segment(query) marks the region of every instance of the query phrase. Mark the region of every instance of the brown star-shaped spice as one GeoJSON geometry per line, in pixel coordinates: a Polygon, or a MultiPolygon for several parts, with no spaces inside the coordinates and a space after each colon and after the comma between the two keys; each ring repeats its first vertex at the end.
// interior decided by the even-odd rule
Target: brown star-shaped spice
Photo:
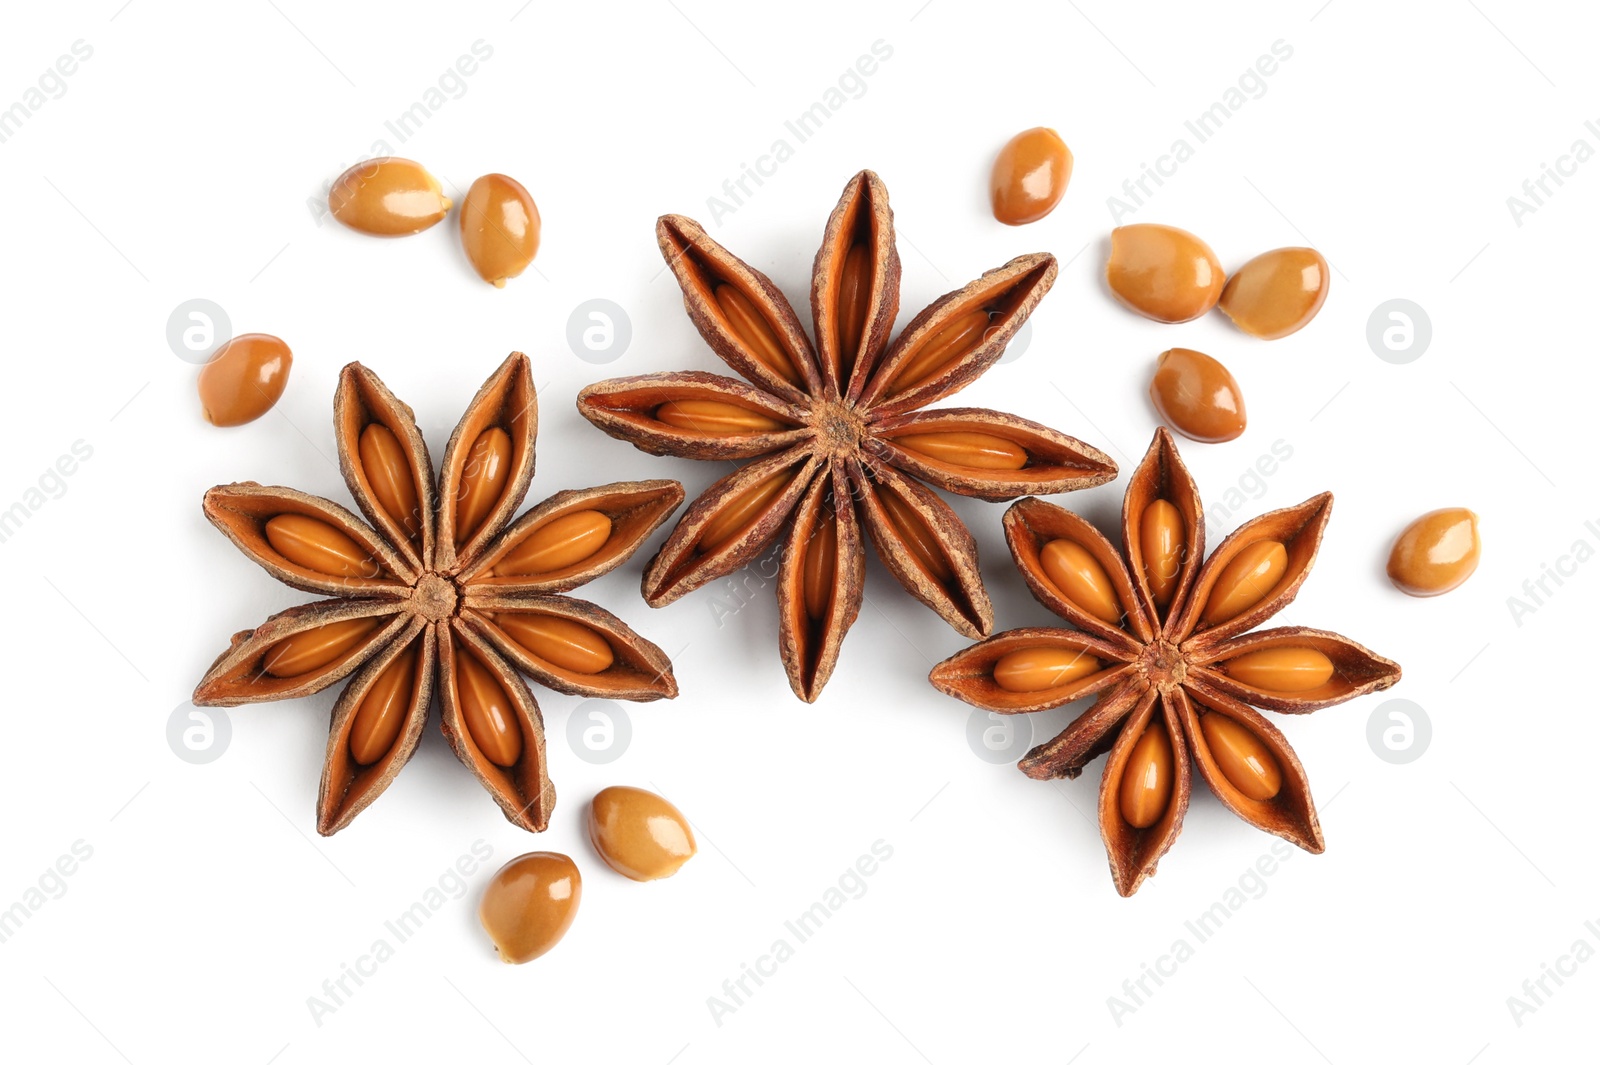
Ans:
{"type": "Polygon", "coordinates": [[[604,698],[651,700],[677,695],[670,662],[661,650],[600,607],[562,594],[620,566],[684,499],[681,484],[666,480],[619,483],[557,494],[513,520],[534,472],[537,405],[528,359],[514,352],[478,391],[449,440],[438,480],[411,411],[359,362],[343,368],[334,404],[336,442],[345,483],[370,525],[336,503],[295,490],[247,482],[215,487],[205,494],[203,513],[249,557],[287,585],[336,597],[290,608],[235,636],[194,691],[195,705],[227,706],[301,697],[350,678],[334,707],[317,809],[319,832],[328,836],[344,827],[383,791],[417,748],[436,684],[441,694],[443,733],[457,756],[490,792],[511,822],[532,832],[545,829],[553,804],[540,710],[518,670],[561,692],[604,698]]]}
{"type": "Polygon", "coordinates": [[[927,411],[923,408],[958,391],[992,366],[1056,278],[1057,264],[1049,254],[1024,255],[931,303],[890,343],[898,307],[900,270],[886,188],[875,174],[865,170],[851,179],[827,224],[811,277],[815,348],[791,306],[770,279],[728,252],[688,217],[666,215],[657,222],[657,241],[683,292],[686,311],[710,348],[749,382],[693,370],[608,380],[582,390],[578,410],[603,431],[651,453],[699,459],[754,460],[714,483],[689,507],[646,571],[642,591],[651,606],[662,606],[753,561],[788,527],[778,582],[781,651],[792,689],[807,702],[816,699],[835,667],[840,645],[861,606],[865,558],[862,527],[885,565],[906,589],[963,634],[980,638],[992,629],[992,610],[980,576],[974,540],[951,508],[921,482],[990,501],[1090,487],[1116,476],[1109,456],[1053,429],[1009,414],[970,407],[927,411]]]}
{"type": "Polygon", "coordinates": [[[1245,523],[1206,558],[1200,496],[1168,432],[1161,428],[1123,497],[1122,553],[1082,517],[1038,499],[1019,500],[1003,518],[1008,545],[1029,589],[1042,604],[1080,629],[1030,628],[1001,633],[947,659],[931,672],[937,689],[993,713],[1024,713],[1050,709],[1093,694],[1099,699],[1055,738],[1029,751],[1018,767],[1035,779],[1078,776],[1089,760],[1110,751],[1099,794],[1099,821],[1117,891],[1126,897],[1136,890],[1177,838],[1191,795],[1190,758],[1221,802],[1245,821],[1318,854],[1325,846],[1304,770],[1284,736],[1252,706],[1302,714],[1393,686],[1401,667],[1340,635],[1299,626],[1252,631],[1291,602],[1311,570],[1333,502],[1329,492],[1245,523]]]}

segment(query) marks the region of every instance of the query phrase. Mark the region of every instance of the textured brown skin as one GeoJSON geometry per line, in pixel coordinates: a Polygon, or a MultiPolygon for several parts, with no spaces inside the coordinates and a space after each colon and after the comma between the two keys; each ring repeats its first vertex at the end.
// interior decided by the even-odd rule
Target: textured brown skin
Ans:
{"type": "Polygon", "coordinates": [[[1191,794],[1190,761],[1226,807],[1248,822],[1317,854],[1324,849],[1323,839],[1304,769],[1285,737],[1250,704],[1287,713],[1307,713],[1389,687],[1400,679],[1400,666],[1340,635],[1297,626],[1251,632],[1292,602],[1310,572],[1332,507],[1329,493],[1246,522],[1205,560],[1201,499],[1168,431],[1159,428],[1149,451],[1131,478],[1123,507],[1123,552],[1081,517],[1038,499],[1021,500],[1010,508],[1003,523],[1009,547],[1029,588],[1043,605],[1083,631],[1036,629],[1000,633],[936,665],[929,678],[940,691],[993,712],[1024,713],[1048,709],[1094,693],[1099,698],[1058,736],[1028,752],[1018,767],[1033,779],[1074,778],[1099,754],[1109,753],[1100,793],[1099,819],[1116,888],[1124,897],[1135,892],[1177,838],[1191,794]],[[1166,815],[1146,829],[1135,829],[1119,815],[1118,795],[1129,752],[1151,722],[1166,727],[1175,756],[1174,792],[1166,815]],[[1290,568],[1263,601],[1236,617],[1204,629],[1199,618],[1219,571],[1244,547],[1263,538],[1285,542],[1290,568]],[[1199,726],[1199,710],[1230,716],[1268,746],[1283,769],[1283,786],[1270,801],[1250,800],[1221,775],[1199,726]],[[1124,610],[1122,625],[1109,625],[1066,600],[1047,579],[1038,557],[1043,543],[1064,536],[1080,544],[1103,565],[1124,610]],[[1228,658],[1275,645],[1316,647],[1334,661],[1335,675],[1321,688],[1298,694],[1267,693],[1229,679],[1224,667],[1228,658]],[[994,662],[1008,650],[1051,643],[1088,650],[1102,660],[1102,671],[1061,689],[1025,694],[1001,692],[991,676],[994,662]],[[1139,557],[1139,518],[1155,498],[1168,499],[1185,517],[1187,546],[1173,598],[1165,612],[1156,608],[1139,557]]]}
{"type": "Polygon", "coordinates": [[[1101,451],[1026,419],[986,410],[923,411],[922,407],[956,393],[992,365],[1056,278],[1056,261],[1048,254],[1024,255],[928,305],[892,343],[901,271],[886,188],[874,173],[864,170],[850,179],[824,230],[811,284],[812,338],[772,281],[728,252],[691,219],[671,214],[658,220],[657,242],[683,293],[685,309],[706,344],[745,380],[696,371],[670,372],[602,381],[580,392],[578,410],[602,431],[652,454],[711,460],[753,460],[714,483],[688,508],[646,572],[642,591],[652,606],[662,606],[747,564],[784,536],[778,586],[780,617],[779,648],[793,691],[807,702],[816,700],[836,665],[843,637],[860,613],[866,539],[901,585],[958,631],[977,638],[992,630],[992,610],[979,573],[975,543],[952,509],[921,482],[955,493],[998,502],[1031,493],[1053,494],[1104,483],[1116,476],[1116,464],[1101,451]],[[893,436],[938,429],[942,420],[964,415],[1023,445],[1030,458],[1024,473],[941,468],[893,444],[893,436]],[[926,381],[897,395],[890,386],[905,358],[955,318],[977,308],[992,313],[987,337],[926,381]],[[803,549],[814,533],[828,492],[836,508],[840,551],[832,607],[818,624],[806,615],[799,586],[803,549]],[[844,257],[863,234],[870,243],[871,276],[859,347],[847,377],[835,371],[835,325],[844,257]],[[724,435],[684,431],[653,417],[661,403],[684,398],[718,400],[762,411],[793,429],[724,435]],[[718,282],[733,285],[756,305],[803,378],[799,388],[757,361],[727,324],[712,293],[718,282]],[[729,502],[782,466],[802,471],[739,537],[710,553],[697,554],[699,534],[729,502]],[[884,515],[877,495],[886,483],[897,484],[910,507],[934,531],[953,578],[946,588],[912,561],[902,537],[884,515]]]}
{"type": "Polygon", "coordinates": [[[318,804],[318,831],[327,836],[343,828],[384,790],[415,751],[436,690],[440,695],[442,729],[456,755],[489,791],[510,821],[532,832],[545,829],[555,798],[547,773],[542,716],[517,666],[564,692],[640,700],[675,697],[678,689],[665,653],[596,605],[562,595],[625,562],[684,499],[676,481],[625,482],[559,493],[513,521],[532,479],[538,411],[527,357],[513,352],[474,396],[446,448],[438,485],[412,414],[371,372],[354,362],[343,370],[335,403],[335,433],[346,484],[371,527],[335,503],[289,489],[265,488],[251,482],[213,488],[205,497],[204,512],[245,554],[286,584],[337,597],[290,608],[235,636],[195,689],[195,705],[241,705],[308,695],[350,678],[333,711],[318,804]],[[603,633],[617,653],[612,668],[587,678],[556,672],[509,650],[516,645],[482,612],[532,606],[587,624],[603,633]],[[574,509],[599,509],[613,518],[612,538],[587,563],[552,577],[488,578],[489,565],[545,521],[574,509]],[[523,736],[521,759],[509,768],[496,767],[476,749],[455,699],[455,654],[462,643],[471,647],[510,696],[523,736]],[[371,579],[310,576],[275,553],[261,530],[272,515],[291,512],[312,515],[336,526],[372,552],[381,571],[371,579]],[[407,716],[392,749],[370,767],[357,766],[348,754],[349,734],[361,701],[388,663],[413,643],[419,647],[419,674],[407,716]],[[422,516],[420,534],[414,543],[378,503],[362,470],[358,444],[362,430],[373,421],[390,427],[410,460],[422,516]],[[453,507],[472,442],[487,427],[504,428],[513,439],[512,468],[500,498],[464,544],[453,537],[453,507]],[[264,654],[283,638],[326,623],[367,616],[383,622],[358,648],[319,670],[294,678],[272,678],[259,669],[264,654]]]}

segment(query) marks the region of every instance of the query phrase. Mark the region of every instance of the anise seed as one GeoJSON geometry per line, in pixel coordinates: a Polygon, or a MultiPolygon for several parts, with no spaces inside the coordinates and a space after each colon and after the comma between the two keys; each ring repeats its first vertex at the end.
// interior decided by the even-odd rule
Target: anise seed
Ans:
{"type": "Polygon", "coordinates": [[[1230,677],[1240,683],[1265,691],[1283,693],[1296,693],[1310,691],[1322,686],[1333,675],[1334,665],[1326,654],[1314,648],[1288,646],[1267,648],[1237,656],[1222,663],[1221,668],[1230,677]]]}
{"type": "Polygon", "coordinates": [[[732,284],[724,282],[715,287],[714,297],[729,325],[753,357],[793,385],[803,387],[803,379],[799,371],[784,350],[768,322],[763,318],[749,299],[732,284]]]}
{"type": "Polygon", "coordinates": [[[928,527],[922,516],[893,490],[879,492],[886,516],[910,551],[913,561],[938,583],[946,584],[952,580],[953,574],[948,563],[939,549],[939,539],[928,527]]]}
{"type": "Polygon", "coordinates": [[[940,331],[924,341],[919,349],[904,362],[895,377],[892,391],[898,393],[906,391],[934,377],[948,366],[975,348],[982,342],[990,321],[990,313],[980,308],[968,312],[955,318],[940,331]]]}
{"type": "Polygon", "coordinates": [[[1239,615],[1256,605],[1270,593],[1287,570],[1288,562],[1286,547],[1280,541],[1262,540],[1247,545],[1223,568],[1212,588],[1203,613],[1203,619],[1207,625],[1215,626],[1239,615]]]}
{"type": "Polygon", "coordinates": [[[349,734],[350,755],[360,766],[374,765],[394,746],[408,713],[413,695],[418,648],[413,644],[400,652],[372,684],[357,710],[349,734]]]}
{"type": "Polygon", "coordinates": [[[1140,521],[1140,536],[1141,556],[1149,589],[1156,605],[1164,609],[1171,603],[1181,566],[1185,534],[1184,521],[1176,506],[1164,499],[1156,499],[1146,506],[1140,521]]]}
{"type": "Polygon", "coordinates": [[[420,533],[420,512],[416,486],[407,456],[394,433],[385,425],[375,422],[363,429],[359,442],[358,449],[363,471],[379,506],[411,540],[416,540],[420,533]]]}
{"type": "Polygon", "coordinates": [[[826,617],[835,592],[838,548],[836,530],[831,521],[819,525],[803,547],[805,554],[802,565],[802,585],[804,605],[808,616],[812,621],[819,621],[826,617]]]}
{"type": "Polygon", "coordinates": [[[480,434],[470,449],[463,467],[461,482],[456,502],[454,530],[457,543],[463,543],[471,537],[489,514],[499,500],[509,476],[512,445],[509,433],[498,427],[491,427],[480,434]]]}
{"type": "Polygon", "coordinates": [[[494,674],[463,646],[458,644],[455,660],[458,702],[473,743],[491,762],[502,767],[514,766],[522,754],[522,733],[510,697],[494,674]]]}
{"type": "Polygon", "coordinates": [[[612,535],[613,523],[609,516],[597,510],[583,510],[563,515],[538,528],[493,566],[495,575],[535,575],[563,570],[589,559],[604,547],[612,535]]]}
{"type": "Polygon", "coordinates": [[[377,571],[375,560],[353,539],[329,523],[307,515],[290,513],[276,516],[265,523],[264,533],[271,546],[292,563],[317,573],[346,578],[374,577],[377,571]]]}
{"type": "Polygon", "coordinates": [[[756,484],[747,487],[741,495],[725,501],[721,510],[703,527],[698,543],[699,552],[706,554],[712,553],[735,539],[760,517],[762,512],[796,476],[796,470],[785,469],[756,484]]]}
{"type": "Polygon", "coordinates": [[[1012,651],[998,658],[992,668],[992,676],[997,686],[1006,691],[1022,693],[1044,691],[1066,685],[1090,675],[1100,668],[1100,662],[1088,653],[1067,648],[1049,647],[1036,647],[1012,651]]]}
{"type": "Polygon", "coordinates": [[[1063,596],[1083,610],[1108,624],[1115,625],[1121,621],[1122,610],[1112,583],[1103,566],[1081,545],[1067,539],[1058,539],[1046,543],[1040,551],[1040,563],[1048,579],[1063,596]]]}
{"type": "Polygon", "coordinates": [[[364,617],[331,623],[297,633],[273,645],[265,654],[262,661],[262,669],[270,675],[281,678],[297,677],[317,670],[335,661],[358,646],[380,623],[378,618],[364,617]]]}
{"type": "Polygon", "coordinates": [[[522,613],[499,613],[495,620],[508,635],[534,657],[571,672],[588,675],[599,674],[612,666],[616,655],[605,637],[588,626],[571,619],[549,615],[522,613]]]}
{"type": "Polygon", "coordinates": [[[851,374],[860,345],[871,295],[871,248],[869,243],[861,242],[853,245],[845,257],[839,284],[836,315],[836,350],[839,362],[835,369],[842,389],[851,374]]]}
{"type": "Polygon", "coordinates": [[[1154,719],[1135,743],[1125,764],[1119,790],[1119,810],[1124,820],[1137,829],[1147,828],[1159,821],[1170,803],[1174,781],[1174,756],[1171,741],[1162,722],[1154,719]]]}
{"type": "Polygon", "coordinates": [[[1225,779],[1247,797],[1257,801],[1266,801],[1276,796],[1282,787],[1282,771],[1277,760],[1265,744],[1241,724],[1219,712],[1206,712],[1200,718],[1200,727],[1214,760],[1225,779]]]}
{"type": "Polygon", "coordinates": [[[893,438],[893,442],[906,449],[931,459],[951,465],[976,469],[1017,470],[1026,466],[1028,459],[1027,451],[1013,441],[997,435],[973,431],[949,431],[942,432],[911,434],[893,438]]]}
{"type": "Polygon", "coordinates": [[[776,419],[752,409],[721,401],[684,399],[666,402],[656,409],[655,418],[678,429],[720,435],[777,431],[784,428],[784,424],[776,419]]]}

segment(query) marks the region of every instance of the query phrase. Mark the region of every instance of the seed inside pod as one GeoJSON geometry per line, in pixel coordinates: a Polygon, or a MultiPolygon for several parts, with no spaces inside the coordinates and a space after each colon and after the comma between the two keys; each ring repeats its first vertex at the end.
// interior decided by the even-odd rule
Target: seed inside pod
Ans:
{"type": "Polygon", "coordinates": [[[717,285],[714,297],[730,328],[741,341],[751,356],[791,384],[804,388],[803,377],[780,343],[773,329],[748,298],[733,285],[725,282],[717,285]]]}
{"type": "Polygon", "coordinates": [[[381,623],[379,618],[365,617],[330,623],[298,633],[274,644],[263,656],[262,669],[270,675],[281,678],[296,677],[323,668],[356,648],[381,623]]]}
{"type": "Polygon", "coordinates": [[[204,416],[211,424],[221,427],[233,427],[251,422],[269,411],[281,397],[286,387],[293,360],[291,351],[280,338],[265,333],[250,333],[236,336],[221,346],[199,372],[197,388],[204,416]]]}
{"type": "Polygon", "coordinates": [[[948,431],[907,435],[893,438],[894,443],[908,450],[933,460],[956,466],[979,469],[1012,470],[1022,469],[1028,462],[1027,451],[1011,440],[993,434],[971,431],[948,431]]]}
{"type": "Polygon", "coordinates": [[[838,551],[836,522],[829,520],[819,523],[802,548],[805,552],[802,567],[802,593],[807,616],[813,621],[822,621],[831,605],[836,584],[837,556],[838,551]]]}
{"type": "Polygon", "coordinates": [[[509,434],[498,426],[483,431],[473,444],[464,463],[456,503],[454,529],[457,542],[463,543],[474,534],[499,501],[510,474],[512,444],[509,434]]]}
{"type": "Polygon", "coordinates": [[[1124,820],[1137,829],[1147,828],[1159,821],[1170,803],[1174,782],[1174,758],[1172,746],[1165,727],[1159,720],[1153,720],[1133,746],[1125,765],[1119,791],[1119,810],[1124,820]]]}
{"type": "Polygon", "coordinates": [[[891,489],[877,493],[887,518],[910,553],[912,561],[937,583],[946,584],[953,579],[953,573],[938,546],[938,540],[929,529],[921,514],[891,489]]]}
{"type": "Polygon", "coordinates": [[[839,285],[836,314],[836,349],[840,362],[836,369],[842,392],[847,383],[860,347],[871,294],[871,256],[870,233],[865,239],[854,243],[844,258],[839,285]]]}
{"type": "Polygon", "coordinates": [[[988,311],[979,308],[957,316],[940,330],[922,342],[916,351],[905,359],[895,376],[892,392],[896,394],[906,391],[934,377],[982,343],[988,330],[991,317],[988,311]]]}
{"type": "Polygon", "coordinates": [[[1119,624],[1122,616],[1122,610],[1112,583],[1104,568],[1087,549],[1070,540],[1058,539],[1046,543],[1040,551],[1040,564],[1047,578],[1060,594],[1084,611],[1111,625],[1119,624]]]}
{"type": "Polygon", "coordinates": [[[572,619],[544,614],[506,612],[495,615],[495,620],[506,633],[534,657],[571,672],[588,675],[601,673],[612,665],[615,657],[613,649],[604,636],[590,627],[572,619]]]}
{"type": "Polygon", "coordinates": [[[1223,289],[1218,305],[1242,332],[1264,339],[1277,339],[1294,333],[1309,323],[1323,306],[1329,290],[1329,267],[1323,256],[1312,248],[1278,248],[1257,256],[1236,271],[1223,289]]]}
{"type": "Polygon", "coordinates": [[[520,726],[510,697],[497,677],[463,644],[458,644],[455,659],[458,703],[473,744],[494,764],[504,767],[514,766],[522,753],[523,740],[520,726]]]}
{"type": "Polygon", "coordinates": [[[1321,687],[1334,674],[1333,662],[1322,652],[1312,647],[1272,647],[1237,656],[1222,663],[1221,668],[1229,677],[1243,684],[1269,692],[1294,693],[1309,691],[1321,687]]]}
{"type": "Polygon", "coordinates": [[[589,808],[587,822],[590,839],[600,857],[614,870],[635,881],[647,881],[671,876],[697,852],[695,842],[688,821],[675,806],[657,794],[635,787],[613,786],[604,789],[596,795],[589,808]]]}
{"type": "Polygon", "coordinates": [[[360,232],[380,236],[402,236],[422,231],[442,220],[451,208],[451,201],[442,194],[440,183],[420,163],[397,157],[379,157],[352,166],[336,180],[329,194],[329,206],[334,217],[343,224],[360,232]]]}
{"type": "Polygon", "coordinates": [[[519,276],[536,256],[541,236],[541,218],[532,197],[519,182],[503,174],[488,174],[476,179],[469,189],[459,215],[459,232],[463,248],[471,264],[482,279],[497,287],[503,287],[508,279],[519,276]]]}
{"type": "Polygon", "coordinates": [[[1463,584],[1477,568],[1481,550],[1476,513],[1464,508],[1446,508],[1424,514],[1406,527],[1394,543],[1387,563],[1387,573],[1393,585],[1411,596],[1425,597],[1443,594],[1463,584]]]}
{"type": "Polygon", "coordinates": [[[1223,288],[1224,274],[1215,253],[1197,236],[1176,227],[1154,224],[1137,224],[1115,228],[1111,237],[1111,251],[1106,270],[1107,283],[1116,299],[1125,307],[1152,320],[1171,323],[1190,321],[1214,307],[1223,288]]]}
{"type": "Polygon", "coordinates": [[[1093,674],[1100,668],[1099,660],[1084,652],[1068,648],[1052,647],[1035,647],[1012,651],[997,659],[992,669],[992,675],[997,686],[1006,691],[1021,693],[1038,692],[1064,686],[1093,674]]]}
{"type": "Polygon", "coordinates": [[[1282,785],[1282,770],[1276,758],[1263,742],[1238,722],[1218,712],[1205,712],[1200,717],[1201,730],[1211,753],[1225,779],[1247,797],[1259,801],[1269,800],[1278,794],[1282,785]]]}
{"type": "Polygon", "coordinates": [[[392,749],[399,735],[413,699],[418,647],[414,643],[401,652],[382,672],[363,698],[355,714],[349,734],[350,755],[360,766],[373,765],[392,749]]]}
{"type": "Polygon", "coordinates": [[[602,512],[593,509],[572,512],[554,519],[536,529],[493,567],[495,575],[534,575],[564,570],[587,560],[599,552],[610,539],[613,529],[612,519],[602,512]]]}
{"type": "Polygon", "coordinates": [[[1203,620],[1208,625],[1214,626],[1240,615],[1266,598],[1287,571],[1288,559],[1285,546],[1278,541],[1262,540],[1247,545],[1223,568],[1212,588],[1203,613],[1203,620]]]}
{"type": "Polygon", "coordinates": [[[1242,395],[1237,382],[1224,365],[1207,355],[1190,349],[1175,348],[1161,353],[1149,390],[1151,399],[1159,415],[1177,431],[1194,440],[1216,443],[1235,439],[1245,431],[1246,415],[1242,395]]]}
{"type": "Polygon", "coordinates": [[[265,523],[264,532],[269,544],[291,563],[320,574],[349,578],[376,577],[379,571],[376,561],[353,539],[327,522],[307,515],[290,513],[276,516],[265,523]]]}
{"type": "Polygon", "coordinates": [[[699,552],[709,554],[733,541],[759,519],[766,509],[794,479],[796,472],[793,468],[781,471],[751,486],[747,486],[739,496],[724,502],[722,509],[702,528],[698,543],[699,552]]]}
{"type": "Polygon", "coordinates": [[[1171,603],[1181,569],[1185,530],[1182,515],[1172,503],[1163,499],[1155,499],[1145,507],[1140,524],[1141,553],[1147,582],[1156,605],[1164,609],[1171,603]]]}
{"type": "Polygon", "coordinates": [[[686,399],[670,401],[659,406],[654,413],[657,419],[676,428],[696,432],[720,435],[779,431],[786,427],[783,423],[758,411],[723,401],[686,399]]]}
{"type": "Polygon", "coordinates": [[[1033,222],[1045,217],[1058,205],[1066,190],[1072,173],[1074,157],[1057,132],[1047,127],[1036,127],[1015,135],[1002,149],[995,161],[990,177],[990,195],[994,217],[1002,223],[1015,226],[1033,222]]]}
{"type": "Polygon", "coordinates": [[[548,952],[562,939],[575,919],[582,893],[582,877],[570,857],[554,852],[534,852],[516,857],[497,872],[487,886],[479,908],[479,919],[503,962],[518,964],[529,962],[548,952]]]}
{"type": "Polygon", "coordinates": [[[363,471],[379,506],[414,542],[420,535],[420,513],[416,486],[407,456],[397,437],[387,426],[374,422],[363,430],[359,440],[358,449],[363,471]]]}

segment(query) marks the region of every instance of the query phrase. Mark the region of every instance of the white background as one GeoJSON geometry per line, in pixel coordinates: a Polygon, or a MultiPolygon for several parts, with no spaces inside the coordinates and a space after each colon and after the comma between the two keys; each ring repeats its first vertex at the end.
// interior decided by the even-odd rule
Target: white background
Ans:
{"type": "MultiPolygon", "coordinates": [[[[460,1058],[485,1061],[1004,1060],[1119,1062],[1240,1054],[1286,1062],[1570,1060],[1590,1056],[1600,964],[1586,962],[1518,1025],[1506,999],[1597,930],[1592,693],[1596,564],[1585,562],[1518,624],[1507,602],[1581,540],[1600,547],[1591,444],[1597,162],[1588,162],[1517,226],[1505,202],[1599,120],[1592,11],[1505,3],[1079,4],[747,4],[686,0],[616,9],[549,3],[331,5],[100,0],[15,11],[0,39],[0,106],[10,106],[78,39],[94,53],[0,148],[1,262],[0,510],[20,501],[79,439],[93,452],[0,548],[7,615],[0,909],[22,900],[76,840],[93,851],[0,948],[0,1050],[9,1060],[288,1062],[460,1058]],[[538,470],[529,499],[612,479],[672,476],[696,493],[724,470],[645,455],[592,429],[572,407],[578,388],[607,376],[719,365],[690,326],[652,239],[658,213],[686,212],[801,302],[823,223],[847,177],[865,166],[888,182],[901,238],[904,314],[1020,252],[1050,250],[1063,264],[1023,351],[960,397],[1057,425],[1134,468],[1157,422],[1144,394],[1157,352],[1181,344],[1219,356],[1241,380],[1252,420],[1237,442],[1183,447],[1210,508],[1281,439],[1294,453],[1210,538],[1259,513],[1331,488],[1336,510],[1313,578],[1280,620],[1342,631],[1405,666],[1396,690],[1281,724],[1309,771],[1329,844],[1324,857],[1294,852],[1205,944],[1184,927],[1248,874],[1272,842],[1198,791],[1183,836],[1136,898],[1115,895],[1093,819],[1100,762],[1076,782],[1036,783],[968,745],[969,708],[931,690],[927,669],[967,643],[870,564],[866,607],[818,704],[796,702],[780,668],[770,588],[718,624],[732,581],[651,611],[636,588],[648,552],[584,591],[673,654],[681,698],[628,707],[632,745],[608,766],[579,759],[566,736],[579,700],[540,690],[560,804],[542,838],[511,828],[431,727],[418,756],[381,800],[333,840],[315,836],[313,806],[332,695],[231,711],[231,743],[210,765],[186,764],[168,746],[166,724],[231,633],[307,596],[278,586],[202,520],[199,497],[211,484],[255,478],[349,500],[334,462],[329,407],[339,367],[360,358],[413,406],[436,456],[467,399],[510,349],[531,354],[542,396],[538,470]],[[1114,195],[1281,39],[1293,56],[1130,220],[1176,223],[1207,237],[1229,269],[1271,247],[1312,242],[1336,268],[1331,297],[1314,325],[1279,343],[1252,342],[1220,318],[1160,327],[1113,306],[1099,279],[1114,195]],[[449,223],[407,241],[379,242],[315,220],[305,204],[380,139],[460,188],[493,169],[525,182],[545,220],[537,267],[497,292],[469,272],[449,223]],[[201,420],[190,366],[166,346],[168,313],[195,296],[223,305],[237,330],[281,334],[296,352],[290,388],[272,415],[225,431],[201,420]],[[518,969],[500,965],[476,922],[476,900],[492,868],[531,848],[571,853],[586,876],[578,922],[553,954],[518,969]],[[658,787],[693,819],[702,852],[672,881],[638,886],[603,869],[581,833],[583,804],[613,782],[658,787]],[[1460,592],[1424,602],[1391,590],[1381,569],[1392,536],[1416,513],[1451,504],[1482,515],[1484,564],[1460,592]],[[1037,123],[1059,128],[1077,157],[1068,199],[1043,223],[1011,230],[988,215],[986,171],[1007,137],[1037,123]],[[894,853],[822,930],[719,1025],[706,1005],[879,839],[894,853]],[[319,1026],[307,1005],[480,839],[494,857],[319,1026]],[[1380,361],[1366,343],[1367,316],[1389,298],[1415,300],[1432,320],[1432,346],[1408,366],[1380,361]],[[1367,743],[1367,718],[1390,697],[1415,701],[1433,723],[1432,746],[1407,766],[1385,763],[1367,743]],[[623,306],[634,335],[621,359],[594,366],[567,345],[568,315],[594,297],[623,306]],[[404,145],[384,129],[480,39],[494,54],[404,145]],[[784,129],[880,39],[893,54],[806,144],[784,129]],[[706,200],[783,136],[795,154],[718,227],[706,200]],[[1118,1024],[1107,1002],[1183,937],[1195,953],[1118,1024]]],[[[1008,563],[997,505],[963,500],[1002,628],[1050,622],[1008,563]]],[[[1111,529],[1126,479],[1061,501],[1111,529]]],[[[1071,719],[1066,708],[1030,722],[1037,743],[1071,719]]]]}

